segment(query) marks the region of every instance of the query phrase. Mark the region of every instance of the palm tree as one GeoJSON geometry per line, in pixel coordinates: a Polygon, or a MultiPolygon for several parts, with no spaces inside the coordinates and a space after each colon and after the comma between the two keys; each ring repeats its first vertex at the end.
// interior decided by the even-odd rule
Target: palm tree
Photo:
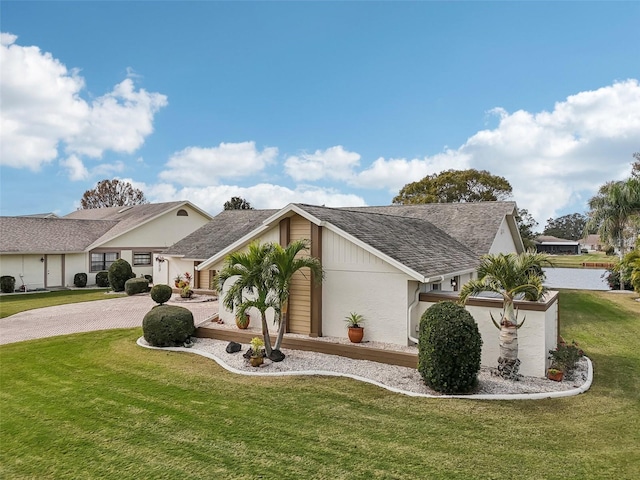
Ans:
{"type": "Polygon", "coordinates": [[[273,269],[274,286],[279,303],[278,328],[278,333],[274,349],[279,350],[287,327],[288,316],[288,303],[291,283],[296,272],[301,272],[305,268],[309,269],[316,283],[322,282],[323,276],[323,272],[321,264],[317,258],[311,257],[299,256],[300,253],[309,249],[309,240],[297,240],[290,243],[287,247],[283,247],[278,244],[274,244],[270,255],[270,259],[273,269]]]}
{"type": "Polygon", "coordinates": [[[589,217],[584,231],[597,230],[602,240],[618,245],[620,259],[624,254],[624,240],[625,232],[632,217],[640,212],[640,180],[632,178],[625,181],[609,182],[600,187],[598,194],[589,200],[589,217]]]}
{"type": "Polygon", "coordinates": [[[226,257],[224,267],[218,275],[219,291],[223,291],[224,283],[232,277],[238,277],[224,296],[223,305],[230,310],[236,309],[236,315],[242,317],[249,308],[253,307],[259,310],[261,314],[262,332],[267,356],[271,355],[272,350],[266,317],[266,312],[269,308],[273,308],[277,315],[280,305],[279,300],[273,288],[273,271],[271,257],[273,250],[273,244],[262,244],[254,242],[249,245],[247,252],[233,252],[226,257]]]}
{"type": "Polygon", "coordinates": [[[514,300],[518,297],[522,297],[527,300],[538,301],[544,294],[547,288],[543,286],[544,276],[541,265],[550,263],[546,255],[530,251],[519,255],[510,254],[484,255],[477,271],[478,279],[466,283],[461,290],[460,297],[460,302],[464,304],[470,296],[478,295],[483,292],[494,292],[503,297],[503,310],[502,317],[499,323],[491,316],[494,325],[500,329],[500,352],[498,371],[505,377],[515,376],[519,368],[517,331],[525,321],[518,324],[517,313],[514,308],[514,300]]]}

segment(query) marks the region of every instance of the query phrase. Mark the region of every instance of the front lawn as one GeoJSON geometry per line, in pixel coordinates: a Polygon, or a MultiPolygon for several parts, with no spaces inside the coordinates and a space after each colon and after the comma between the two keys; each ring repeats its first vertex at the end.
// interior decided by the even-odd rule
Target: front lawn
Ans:
{"type": "Polygon", "coordinates": [[[134,345],[141,329],[93,332],[0,346],[0,478],[227,479],[393,479],[440,478],[481,479],[640,478],[640,348],[640,304],[621,294],[562,291],[559,297],[564,338],[578,341],[595,363],[595,380],[590,392],[573,398],[537,401],[481,401],[410,398],[350,379],[312,377],[266,378],[239,376],[225,371],[214,362],[192,354],[146,350],[134,345]]]}
{"type": "Polygon", "coordinates": [[[618,262],[618,258],[615,256],[609,256],[601,252],[597,253],[574,255],[550,255],[549,258],[554,267],[567,268],[582,268],[584,262],[595,263],[607,263],[614,264],[618,262]]]}
{"type": "Polygon", "coordinates": [[[115,298],[126,296],[123,294],[106,294],[106,290],[102,289],[88,289],[86,290],[67,290],[37,293],[25,293],[0,296],[0,318],[4,318],[23,311],[51,306],[115,298]]]}

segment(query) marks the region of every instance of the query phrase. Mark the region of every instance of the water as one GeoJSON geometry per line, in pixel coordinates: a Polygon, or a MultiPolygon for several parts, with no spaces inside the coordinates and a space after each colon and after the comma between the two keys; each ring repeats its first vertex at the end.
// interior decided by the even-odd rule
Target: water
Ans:
{"type": "Polygon", "coordinates": [[[547,278],[544,284],[550,288],[583,289],[581,290],[610,290],[605,278],[600,278],[608,270],[602,269],[557,268],[543,268],[547,278]]]}

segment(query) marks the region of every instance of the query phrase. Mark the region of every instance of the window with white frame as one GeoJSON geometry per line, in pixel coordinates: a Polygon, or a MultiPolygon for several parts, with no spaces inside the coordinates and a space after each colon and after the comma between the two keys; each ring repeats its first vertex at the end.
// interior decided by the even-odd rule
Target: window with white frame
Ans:
{"type": "Polygon", "coordinates": [[[133,266],[148,266],[152,264],[152,252],[133,252],[133,266]]]}
{"type": "Polygon", "coordinates": [[[96,272],[106,270],[119,258],[119,252],[105,252],[97,253],[93,252],[91,255],[91,261],[90,272],[96,272]]]}

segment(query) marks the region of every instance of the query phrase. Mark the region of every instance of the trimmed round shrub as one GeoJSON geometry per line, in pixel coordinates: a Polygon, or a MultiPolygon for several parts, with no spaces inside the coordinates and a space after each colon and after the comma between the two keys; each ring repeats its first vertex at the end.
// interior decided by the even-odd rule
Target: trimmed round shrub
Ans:
{"type": "Polygon", "coordinates": [[[167,302],[171,297],[173,293],[172,288],[167,285],[159,284],[154,286],[151,290],[151,298],[157,303],[161,305],[167,302]]]}
{"type": "Polygon", "coordinates": [[[480,369],[482,339],[475,321],[469,312],[459,304],[452,302],[440,302],[430,307],[423,315],[420,322],[418,347],[419,353],[418,369],[427,386],[439,392],[451,394],[464,393],[471,393],[477,386],[477,374],[480,369]]]}
{"type": "Polygon", "coordinates": [[[86,286],[87,284],[87,274],[85,273],[78,273],[74,275],[74,286],[77,287],[81,288],[86,286]]]}
{"type": "Polygon", "coordinates": [[[99,287],[108,287],[109,285],[108,275],[108,271],[100,271],[96,273],[96,285],[99,287]]]}
{"type": "Polygon", "coordinates": [[[153,282],[153,278],[152,275],[151,275],[146,274],[142,276],[146,279],[147,279],[150,284],[154,283],[153,282]]]}
{"type": "Polygon", "coordinates": [[[0,291],[3,293],[13,293],[15,290],[15,278],[12,276],[6,275],[0,277],[0,291]]]}
{"type": "Polygon", "coordinates": [[[108,277],[109,283],[113,291],[119,292],[124,290],[125,282],[130,279],[135,277],[130,264],[125,259],[118,259],[112,263],[108,271],[108,277]]]}
{"type": "Polygon", "coordinates": [[[149,284],[148,280],[142,277],[137,278],[132,278],[126,281],[124,287],[125,293],[128,295],[133,295],[141,293],[145,293],[149,291],[149,284]]]}
{"type": "Polygon", "coordinates": [[[144,338],[150,345],[159,347],[182,346],[195,332],[195,327],[193,315],[188,309],[179,306],[157,305],[150,310],[144,317],[142,325],[144,338]]]}

